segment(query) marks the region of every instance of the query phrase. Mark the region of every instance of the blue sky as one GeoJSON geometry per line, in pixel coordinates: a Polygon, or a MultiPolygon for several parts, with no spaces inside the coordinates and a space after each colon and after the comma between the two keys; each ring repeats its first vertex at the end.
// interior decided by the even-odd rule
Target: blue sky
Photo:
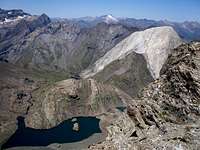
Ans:
{"type": "Polygon", "coordinates": [[[186,21],[184,20],[193,21],[200,21],[200,0],[0,0],[0,8],[7,9],[19,8],[24,10],[24,11],[29,13],[38,15],[44,13],[51,17],[57,17],[70,18],[88,16],[100,16],[106,14],[111,14],[118,17],[146,18],[149,19],[162,20],[166,19],[172,21],[186,21]]]}

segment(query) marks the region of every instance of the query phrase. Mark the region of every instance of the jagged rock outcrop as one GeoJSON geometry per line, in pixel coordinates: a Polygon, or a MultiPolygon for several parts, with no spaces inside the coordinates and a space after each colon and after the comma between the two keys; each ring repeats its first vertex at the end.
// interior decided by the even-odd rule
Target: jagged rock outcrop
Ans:
{"type": "MultiPolygon", "coordinates": [[[[189,44],[184,44],[173,50],[162,70],[162,74],[160,78],[146,87],[138,98],[133,101],[129,106],[127,110],[127,113],[134,123],[128,130],[135,129],[132,134],[124,140],[124,149],[188,149],[188,150],[192,149],[197,150],[200,146],[200,129],[199,120],[200,113],[199,106],[200,98],[199,94],[200,86],[200,68],[199,63],[200,53],[200,43],[193,43],[189,44]]],[[[120,147],[115,143],[120,141],[120,135],[117,129],[109,133],[110,134],[105,142],[91,146],[91,149],[119,149],[120,147]]],[[[117,128],[117,123],[109,127],[117,128]]],[[[121,127],[121,131],[128,126],[125,125],[121,127]]],[[[123,134],[129,133],[126,130],[123,134]]],[[[122,116],[120,120],[125,120],[122,116]]]]}
{"type": "Polygon", "coordinates": [[[115,150],[128,149],[132,149],[133,147],[133,145],[132,144],[128,142],[131,135],[135,132],[136,128],[135,129],[135,124],[127,114],[119,111],[119,112],[110,113],[109,116],[114,119],[110,119],[109,122],[111,124],[107,127],[108,135],[106,138],[106,140],[100,144],[96,145],[91,145],[90,144],[89,149],[106,149],[115,150]]]}

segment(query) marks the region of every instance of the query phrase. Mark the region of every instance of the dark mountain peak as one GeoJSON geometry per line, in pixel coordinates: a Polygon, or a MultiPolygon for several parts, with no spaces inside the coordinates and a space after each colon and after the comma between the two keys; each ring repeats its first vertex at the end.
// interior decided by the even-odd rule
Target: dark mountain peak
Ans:
{"type": "Polygon", "coordinates": [[[44,12],[42,15],[39,16],[43,18],[48,18],[49,20],[49,18],[44,12]]]}
{"type": "Polygon", "coordinates": [[[38,20],[42,21],[45,25],[46,25],[51,22],[50,18],[45,14],[41,14],[43,15],[39,16],[38,20]]]}
{"type": "Polygon", "coordinates": [[[6,19],[13,20],[17,18],[28,16],[32,16],[30,14],[26,13],[22,10],[20,9],[16,9],[8,10],[0,9],[0,21],[6,21],[6,19]]]}
{"type": "Polygon", "coordinates": [[[35,29],[39,27],[43,27],[47,25],[51,22],[50,18],[45,14],[43,14],[39,16],[34,16],[24,21],[28,22],[27,23],[31,32],[35,30],[35,29]]]}

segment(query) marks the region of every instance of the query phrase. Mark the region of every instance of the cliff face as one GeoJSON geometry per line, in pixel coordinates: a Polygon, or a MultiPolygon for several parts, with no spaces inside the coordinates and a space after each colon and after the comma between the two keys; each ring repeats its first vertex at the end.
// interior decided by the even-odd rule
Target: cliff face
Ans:
{"type": "Polygon", "coordinates": [[[35,30],[39,28],[41,28],[45,26],[49,23],[50,23],[50,19],[44,14],[40,16],[29,16],[27,15],[21,18],[12,20],[11,22],[7,22],[2,24],[0,24],[0,59],[9,60],[13,60],[9,58],[9,53],[13,52],[12,56],[21,50],[23,44],[25,44],[25,42],[26,36],[33,32],[35,30]]]}
{"type": "Polygon", "coordinates": [[[126,149],[155,149],[153,148],[162,149],[193,149],[197,150],[200,145],[199,139],[200,137],[199,123],[200,109],[199,111],[200,103],[199,93],[200,87],[200,65],[200,43],[193,43],[189,44],[184,44],[173,50],[162,70],[162,76],[146,87],[138,98],[131,102],[127,110],[128,115],[127,119],[131,118],[134,124],[130,125],[129,130],[124,131],[123,129],[126,129],[127,125],[117,125],[120,120],[125,123],[125,119],[119,117],[119,121],[114,124],[108,128],[110,134],[105,142],[95,146],[92,146],[91,149],[99,149],[103,148],[108,149],[119,149],[123,147],[126,149]],[[122,138],[121,134],[127,138],[122,138]],[[121,132],[117,131],[121,128],[121,132]]]}
{"type": "Polygon", "coordinates": [[[96,81],[92,79],[82,80],[69,79],[58,82],[53,85],[45,87],[38,91],[35,97],[37,100],[36,104],[29,110],[29,114],[26,118],[26,122],[27,126],[40,129],[43,128],[49,128],[53,127],[57,125],[63,121],[69,118],[77,116],[96,116],[104,114],[109,114],[109,112],[116,109],[116,107],[126,107],[128,101],[125,93],[118,89],[110,85],[103,84],[96,81]]]}

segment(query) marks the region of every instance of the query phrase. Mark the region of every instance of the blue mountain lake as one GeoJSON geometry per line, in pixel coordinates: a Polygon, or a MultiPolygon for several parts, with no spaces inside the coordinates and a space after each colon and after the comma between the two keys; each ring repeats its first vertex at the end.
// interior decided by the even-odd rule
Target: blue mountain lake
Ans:
{"type": "Polygon", "coordinates": [[[18,128],[16,131],[8,140],[2,147],[2,149],[13,147],[22,146],[46,146],[53,143],[68,143],[77,142],[85,139],[89,137],[95,133],[101,133],[101,131],[99,125],[100,120],[95,117],[76,117],[77,121],[73,122],[72,121],[73,118],[62,122],[62,123],[55,127],[48,129],[36,129],[30,128],[25,126],[24,117],[19,117],[17,118],[18,122],[18,128]],[[79,123],[79,131],[75,131],[73,130],[73,126],[75,122],[79,123]]]}

